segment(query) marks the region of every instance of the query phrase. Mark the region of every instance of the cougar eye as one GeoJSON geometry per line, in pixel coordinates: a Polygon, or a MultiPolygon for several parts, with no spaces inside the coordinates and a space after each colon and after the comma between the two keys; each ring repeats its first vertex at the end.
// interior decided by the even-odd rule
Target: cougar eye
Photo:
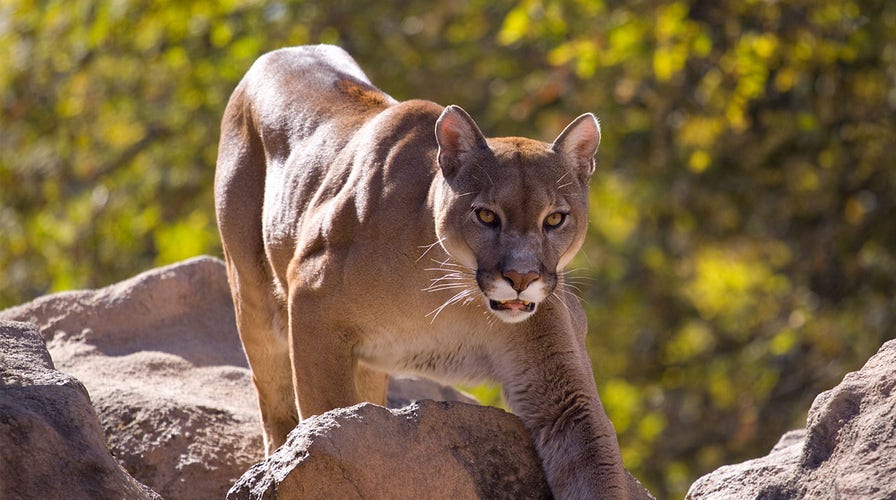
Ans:
{"type": "Polygon", "coordinates": [[[486,209],[476,209],[475,213],[480,222],[486,225],[491,226],[496,226],[499,222],[497,215],[493,211],[486,209]]]}
{"type": "Polygon", "coordinates": [[[550,214],[545,218],[544,223],[546,227],[550,228],[554,228],[558,227],[563,224],[566,218],[567,214],[560,212],[555,212],[550,214]]]}

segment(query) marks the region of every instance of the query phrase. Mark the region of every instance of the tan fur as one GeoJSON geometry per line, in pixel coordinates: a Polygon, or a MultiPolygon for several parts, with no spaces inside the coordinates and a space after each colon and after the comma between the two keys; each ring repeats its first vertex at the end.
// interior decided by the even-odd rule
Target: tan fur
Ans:
{"type": "Polygon", "coordinates": [[[587,187],[600,134],[596,119],[589,113],[574,121],[552,145],[523,138],[485,139],[472,119],[461,109],[418,100],[398,102],[376,88],[346,53],[330,45],[284,49],[260,57],[233,93],[224,115],[215,185],[217,214],[240,333],[258,393],[267,454],[282,444],[299,419],[363,401],[384,403],[387,371],[419,374],[449,382],[496,381],[502,383],[507,402],[531,433],[553,491],[558,498],[624,498],[626,480],[613,427],[601,407],[584,341],[587,326],[582,308],[563,283],[562,268],[580,248],[586,231],[587,187]],[[566,217],[555,229],[546,224],[561,218],[566,217]]]}

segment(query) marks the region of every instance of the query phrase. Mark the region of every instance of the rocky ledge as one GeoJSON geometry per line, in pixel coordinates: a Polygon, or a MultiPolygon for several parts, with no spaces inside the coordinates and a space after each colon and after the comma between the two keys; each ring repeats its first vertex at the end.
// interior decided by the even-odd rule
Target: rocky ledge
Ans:
{"type": "MultiPolygon", "coordinates": [[[[206,498],[347,497],[541,498],[549,496],[534,450],[517,417],[503,411],[474,405],[454,390],[419,380],[391,380],[389,397],[391,410],[368,404],[338,410],[306,420],[292,433],[286,445],[264,461],[251,378],[239,343],[223,263],[215,258],[200,257],[147,272],[103,289],[57,293],[0,312],[0,498],[206,498]]],[[[890,341],[859,372],[848,374],[841,385],[820,395],[811,409],[806,429],[786,434],[768,456],[719,469],[695,482],[688,498],[896,498],[896,341],[890,341]]],[[[649,495],[632,477],[634,491],[649,495]]]]}

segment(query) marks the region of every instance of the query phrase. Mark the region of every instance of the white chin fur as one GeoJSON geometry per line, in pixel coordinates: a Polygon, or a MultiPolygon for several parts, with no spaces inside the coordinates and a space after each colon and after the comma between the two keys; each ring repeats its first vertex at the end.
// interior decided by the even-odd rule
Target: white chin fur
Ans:
{"type": "Polygon", "coordinates": [[[489,312],[496,316],[497,318],[506,323],[510,324],[519,323],[531,317],[537,309],[537,305],[531,312],[521,311],[515,311],[497,310],[489,309],[489,312]]]}

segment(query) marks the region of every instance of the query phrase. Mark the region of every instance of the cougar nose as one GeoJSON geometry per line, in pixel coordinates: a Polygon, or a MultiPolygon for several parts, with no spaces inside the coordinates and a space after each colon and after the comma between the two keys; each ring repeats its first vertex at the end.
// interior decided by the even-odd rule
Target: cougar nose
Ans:
{"type": "Polygon", "coordinates": [[[522,274],[516,271],[510,270],[502,272],[503,277],[509,281],[516,292],[522,292],[534,281],[540,277],[539,273],[532,271],[522,274]]]}

